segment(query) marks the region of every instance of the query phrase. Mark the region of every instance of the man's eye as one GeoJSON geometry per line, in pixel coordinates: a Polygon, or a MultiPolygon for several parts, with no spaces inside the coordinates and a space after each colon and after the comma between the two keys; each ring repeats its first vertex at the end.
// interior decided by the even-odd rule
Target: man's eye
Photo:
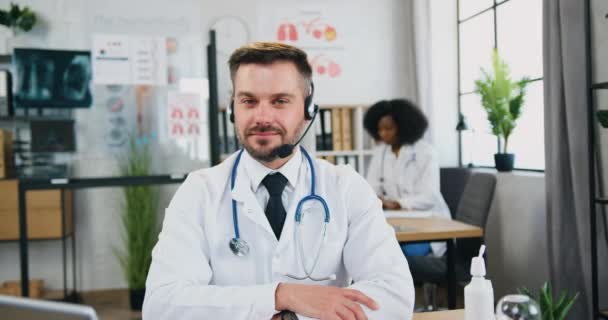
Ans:
{"type": "Polygon", "coordinates": [[[279,99],[275,102],[278,104],[286,104],[290,102],[286,99],[279,99]]]}
{"type": "Polygon", "coordinates": [[[245,99],[240,102],[243,104],[248,104],[246,105],[254,104],[255,102],[255,100],[251,99],[245,99]]]}

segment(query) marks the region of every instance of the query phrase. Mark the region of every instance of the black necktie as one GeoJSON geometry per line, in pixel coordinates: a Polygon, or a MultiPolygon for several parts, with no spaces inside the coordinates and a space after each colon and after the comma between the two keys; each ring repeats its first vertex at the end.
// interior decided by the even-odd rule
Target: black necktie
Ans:
{"type": "Polygon", "coordinates": [[[277,239],[280,239],[281,232],[285,221],[286,212],[281,199],[283,191],[288,181],[281,173],[268,174],[263,180],[262,183],[268,191],[270,196],[266,206],[265,213],[273,231],[277,239]]]}

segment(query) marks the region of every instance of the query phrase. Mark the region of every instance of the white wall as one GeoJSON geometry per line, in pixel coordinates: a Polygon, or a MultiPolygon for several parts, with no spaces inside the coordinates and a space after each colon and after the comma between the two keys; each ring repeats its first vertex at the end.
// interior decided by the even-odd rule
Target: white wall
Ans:
{"type": "MultiPolygon", "coordinates": [[[[181,36],[195,36],[204,46],[208,41],[208,28],[221,17],[231,16],[243,21],[251,32],[250,41],[258,40],[257,25],[264,16],[263,8],[273,3],[303,4],[299,1],[239,1],[235,0],[217,1],[179,0],[168,2],[160,0],[100,1],[60,0],[56,1],[36,0],[23,0],[18,3],[29,6],[39,14],[40,24],[29,34],[18,39],[15,44],[43,48],[90,49],[91,35],[96,32],[181,36]]],[[[348,82],[318,87],[318,103],[370,103],[383,98],[407,96],[409,82],[409,71],[402,59],[411,44],[401,41],[407,16],[402,0],[352,0],[306,2],[306,4],[341,6],[359,14],[344,17],[361,29],[355,30],[362,40],[355,54],[365,65],[369,62],[365,57],[372,57],[375,71],[369,75],[368,81],[351,90],[353,95],[343,91],[348,82]]],[[[85,290],[126,287],[121,270],[112,252],[113,247],[121,246],[119,215],[122,199],[120,188],[77,191],[75,197],[78,289],[85,290]]],[[[107,89],[96,85],[93,108],[76,111],[78,153],[73,157],[75,174],[83,176],[118,175],[117,154],[105,147],[103,137],[106,127],[107,112],[102,105],[107,89]]],[[[32,278],[43,278],[48,288],[62,287],[61,270],[61,241],[30,242],[30,274],[32,278]]],[[[188,155],[174,145],[159,143],[155,147],[155,171],[160,173],[189,171],[207,164],[189,160],[188,155]]],[[[19,279],[18,249],[16,243],[0,243],[0,281],[19,279]]],[[[202,54],[199,61],[192,61],[189,72],[206,77],[206,57],[202,54]]],[[[151,108],[147,112],[148,122],[153,123],[161,116],[162,108],[151,108]]],[[[161,206],[167,205],[175,187],[163,187],[161,206]]],[[[156,103],[162,103],[164,90],[158,89],[155,94],[156,103]]],[[[129,101],[130,111],[128,120],[134,122],[133,101],[129,101]]],[[[225,69],[221,54],[218,58],[218,68],[225,69]]],[[[8,7],[10,0],[0,0],[0,7],[8,7]]]]}

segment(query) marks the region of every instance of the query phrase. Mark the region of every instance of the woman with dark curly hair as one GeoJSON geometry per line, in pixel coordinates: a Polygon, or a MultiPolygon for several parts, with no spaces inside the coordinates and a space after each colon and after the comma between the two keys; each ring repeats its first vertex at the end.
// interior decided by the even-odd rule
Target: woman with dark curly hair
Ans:
{"type": "MultiPolygon", "coordinates": [[[[428,127],[428,120],[422,111],[410,101],[403,99],[379,101],[370,107],[364,117],[364,128],[380,145],[374,149],[372,159],[367,172],[367,179],[382,202],[383,208],[389,210],[428,211],[431,215],[449,219],[451,218],[448,208],[440,192],[439,167],[432,147],[421,139],[428,127]]],[[[443,255],[446,247],[444,243],[403,245],[404,252],[409,256],[420,255],[425,255],[431,252],[438,257],[443,255]]]]}

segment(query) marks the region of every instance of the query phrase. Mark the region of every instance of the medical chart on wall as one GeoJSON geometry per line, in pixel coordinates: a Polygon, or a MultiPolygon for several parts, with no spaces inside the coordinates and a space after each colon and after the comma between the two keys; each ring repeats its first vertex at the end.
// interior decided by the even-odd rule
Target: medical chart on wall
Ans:
{"type": "Polygon", "coordinates": [[[380,39],[390,34],[390,26],[385,29],[375,27],[381,24],[374,20],[383,20],[390,19],[390,11],[383,11],[376,8],[368,10],[358,6],[348,6],[337,4],[311,4],[303,3],[299,5],[276,3],[264,3],[258,9],[257,32],[255,40],[276,41],[296,46],[306,51],[312,68],[316,91],[315,101],[324,104],[334,103],[347,104],[369,100],[373,92],[384,92],[391,85],[385,76],[387,69],[394,68],[392,53],[380,39]],[[370,91],[370,83],[377,87],[370,91]],[[368,16],[370,10],[375,14],[368,16]]]}
{"type": "Polygon", "coordinates": [[[343,70],[345,66],[344,53],[349,47],[348,30],[352,28],[352,22],[344,18],[345,12],[343,7],[321,6],[310,5],[296,6],[291,5],[283,6],[276,4],[272,5],[268,4],[259,12],[266,17],[260,21],[260,34],[263,39],[291,44],[303,49],[307,52],[315,77],[330,79],[336,79],[343,76],[343,70]]]}
{"type": "Polygon", "coordinates": [[[206,105],[208,97],[202,98],[201,94],[195,94],[196,98],[183,92],[177,93],[180,82],[185,79],[202,81],[202,43],[200,38],[193,36],[185,37],[134,35],[93,34],[92,39],[92,51],[94,62],[94,80],[96,85],[97,102],[105,106],[107,115],[104,138],[106,145],[112,153],[120,154],[128,144],[128,139],[134,139],[137,144],[172,145],[187,153],[189,159],[206,161],[208,157],[208,125],[206,112],[202,112],[203,105],[206,105]],[[174,118],[169,117],[172,106],[186,106],[184,110],[173,110],[174,118]],[[182,119],[176,116],[183,112],[182,119]]]}
{"type": "Polygon", "coordinates": [[[105,84],[116,85],[121,84],[144,85],[166,85],[168,77],[167,60],[167,48],[171,43],[164,37],[113,35],[94,35],[92,48],[93,60],[93,79],[95,84],[105,84]]]}
{"type": "Polygon", "coordinates": [[[183,93],[171,91],[168,93],[167,112],[168,134],[171,138],[175,139],[187,137],[195,137],[201,135],[201,127],[203,112],[199,95],[192,93],[183,93]]]}

